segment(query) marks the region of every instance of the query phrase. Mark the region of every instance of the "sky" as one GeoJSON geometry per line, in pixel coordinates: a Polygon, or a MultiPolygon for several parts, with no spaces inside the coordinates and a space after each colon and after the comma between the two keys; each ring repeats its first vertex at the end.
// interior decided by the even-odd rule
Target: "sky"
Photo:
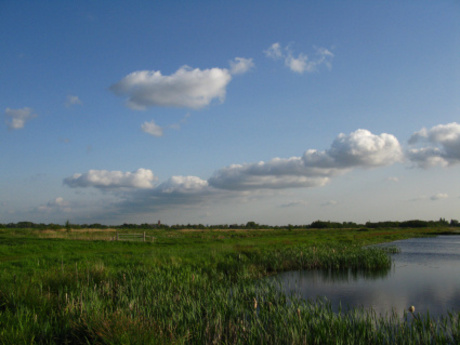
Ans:
{"type": "Polygon", "coordinates": [[[364,222],[368,221],[460,219],[460,3],[456,1],[178,1],[46,1],[0,0],[0,159],[0,223],[30,221],[39,223],[112,224],[134,223],[197,224],[244,224],[249,221],[270,225],[309,224],[316,220],[364,222]]]}

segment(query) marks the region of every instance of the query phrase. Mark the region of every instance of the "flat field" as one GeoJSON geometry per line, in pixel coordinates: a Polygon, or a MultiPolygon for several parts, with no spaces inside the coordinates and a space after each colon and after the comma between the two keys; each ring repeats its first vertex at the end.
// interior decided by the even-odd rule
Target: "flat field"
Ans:
{"type": "Polygon", "coordinates": [[[458,344],[460,340],[460,314],[450,314],[439,320],[431,320],[429,315],[408,315],[402,320],[395,315],[380,316],[369,310],[356,309],[348,312],[334,313],[326,301],[307,302],[286,296],[273,284],[259,278],[282,271],[295,269],[372,270],[386,269],[392,264],[387,252],[365,246],[407,238],[453,232],[450,228],[422,229],[362,229],[283,230],[146,230],[147,240],[115,241],[116,235],[142,234],[143,230],[88,229],[70,230],[0,229],[0,344],[458,344]]]}

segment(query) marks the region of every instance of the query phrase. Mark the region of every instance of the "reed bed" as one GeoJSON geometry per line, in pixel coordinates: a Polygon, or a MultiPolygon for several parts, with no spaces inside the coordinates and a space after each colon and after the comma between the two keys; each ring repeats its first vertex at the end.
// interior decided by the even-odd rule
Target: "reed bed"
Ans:
{"type": "Polygon", "coordinates": [[[147,243],[108,243],[104,241],[93,243],[91,248],[85,243],[56,240],[48,245],[46,254],[25,254],[38,243],[44,245],[41,241],[3,248],[4,253],[10,253],[10,260],[2,261],[0,267],[0,344],[456,344],[460,343],[460,313],[451,313],[438,320],[433,320],[428,315],[376,315],[372,310],[356,309],[335,313],[326,300],[306,301],[282,293],[276,281],[258,278],[284,270],[297,269],[349,269],[374,271],[387,268],[392,264],[389,256],[383,249],[341,244],[333,241],[328,245],[320,243],[270,247],[266,246],[220,247],[213,241],[209,247],[203,247],[198,243],[187,249],[183,247],[174,248],[171,242],[165,241],[164,246],[147,243]]]}

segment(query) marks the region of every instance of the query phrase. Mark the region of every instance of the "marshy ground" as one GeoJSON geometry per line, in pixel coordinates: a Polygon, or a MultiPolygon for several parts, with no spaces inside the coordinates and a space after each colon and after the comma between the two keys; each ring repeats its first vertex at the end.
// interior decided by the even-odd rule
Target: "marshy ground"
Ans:
{"type": "Polygon", "coordinates": [[[460,326],[459,313],[453,313],[440,320],[431,320],[428,315],[407,316],[403,319],[394,315],[381,316],[370,310],[353,310],[336,314],[325,301],[308,302],[286,296],[272,283],[258,278],[286,270],[303,269],[342,269],[377,270],[391,265],[391,260],[384,250],[364,246],[401,239],[450,232],[450,228],[438,229],[404,229],[242,230],[147,230],[148,236],[156,237],[154,241],[113,241],[115,229],[43,230],[21,229],[0,229],[0,344],[320,344],[456,344],[460,342],[460,326]]]}

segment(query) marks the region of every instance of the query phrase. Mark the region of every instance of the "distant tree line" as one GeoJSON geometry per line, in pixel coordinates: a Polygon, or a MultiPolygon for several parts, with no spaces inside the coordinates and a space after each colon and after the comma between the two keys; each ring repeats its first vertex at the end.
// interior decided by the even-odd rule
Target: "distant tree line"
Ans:
{"type": "Polygon", "coordinates": [[[98,223],[88,224],[71,224],[69,220],[63,225],[52,223],[47,224],[43,223],[35,223],[26,221],[4,224],[0,223],[0,228],[18,228],[41,229],[54,229],[56,230],[66,228],[67,230],[74,229],[85,229],[89,228],[102,229],[112,228],[121,229],[208,229],[282,229],[290,230],[297,229],[338,229],[361,228],[415,228],[438,227],[460,227],[459,221],[454,219],[448,220],[441,218],[436,221],[413,220],[401,221],[395,221],[367,222],[363,224],[352,222],[336,222],[317,220],[310,224],[300,225],[294,225],[290,224],[282,226],[275,226],[259,224],[251,220],[245,224],[222,224],[214,225],[192,224],[182,224],[168,225],[159,223],[151,224],[148,223],[136,224],[125,223],[121,225],[113,225],[109,226],[98,223]]]}

